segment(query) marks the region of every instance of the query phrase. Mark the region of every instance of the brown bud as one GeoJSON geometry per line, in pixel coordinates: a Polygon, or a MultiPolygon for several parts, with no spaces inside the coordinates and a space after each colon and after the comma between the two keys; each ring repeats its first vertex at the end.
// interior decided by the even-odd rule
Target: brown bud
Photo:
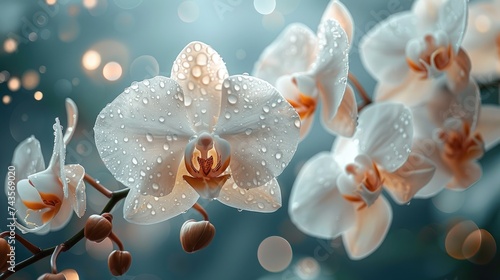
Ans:
{"type": "Polygon", "coordinates": [[[97,242],[101,242],[111,234],[112,230],[112,215],[108,213],[104,213],[103,215],[91,215],[88,219],[85,225],[84,230],[84,234],[87,239],[91,241],[97,242]]]}
{"type": "Polygon", "coordinates": [[[50,273],[46,273],[37,278],[37,280],[68,280],[65,275],[61,273],[55,274],[50,273]]]}
{"type": "Polygon", "coordinates": [[[9,266],[8,260],[9,262],[9,257],[6,255],[10,253],[10,246],[6,240],[2,238],[0,238],[0,272],[2,272],[6,271],[9,266]]]}
{"type": "Polygon", "coordinates": [[[132,260],[131,254],[127,251],[113,250],[115,251],[111,252],[108,258],[108,266],[112,275],[117,276],[123,275],[123,274],[127,272],[131,264],[132,260]]]}
{"type": "Polygon", "coordinates": [[[182,225],[180,233],[180,241],[183,248],[185,252],[192,253],[201,249],[209,245],[213,238],[215,234],[215,227],[208,221],[200,221],[198,222],[192,219],[188,220],[182,225]]]}

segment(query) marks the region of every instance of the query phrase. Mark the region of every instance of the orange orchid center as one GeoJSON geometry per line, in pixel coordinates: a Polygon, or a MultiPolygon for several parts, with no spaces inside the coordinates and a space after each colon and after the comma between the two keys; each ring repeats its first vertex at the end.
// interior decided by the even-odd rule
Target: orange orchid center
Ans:
{"type": "Polygon", "coordinates": [[[453,169],[459,169],[462,164],[472,160],[478,160],[484,153],[484,142],[481,136],[478,132],[472,134],[469,123],[463,122],[462,130],[441,131],[438,135],[439,138],[444,144],[441,156],[446,163],[453,169]]]}
{"type": "Polygon", "coordinates": [[[302,93],[299,93],[298,97],[294,99],[287,99],[288,102],[292,105],[299,115],[300,119],[303,120],[313,114],[316,108],[317,102],[318,101],[314,98],[309,96],[302,93]]]}
{"type": "Polygon", "coordinates": [[[376,164],[373,161],[371,166],[361,166],[357,164],[350,164],[346,166],[346,172],[352,179],[357,185],[357,188],[351,192],[347,194],[343,193],[343,197],[347,200],[351,202],[359,204],[357,209],[360,210],[364,208],[373,204],[378,197],[382,190],[383,180],[376,164]]]}
{"type": "Polygon", "coordinates": [[[430,35],[426,35],[424,38],[425,49],[421,50],[418,56],[408,57],[408,55],[406,59],[410,69],[422,74],[422,78],[428,78],[434,75],[436,71],[438,72],[442,71],[448,67],[452,61],[454,53],[451,44],[446,43],[445,45],[439,43],[434,36],[430,35]]]}
{"type": "MultiPolygon", "coordinates": [[[[61,199],[56,195],[49,193],[38,192],[43,202],[26,201],[22,200],[23,204],[27,207],[27,214],[24,220],[28,225],[31,225],[36,227],[40,226],[35,223],[27,221],[31,212],[42,212],[41,219],[43,225],[48,222],[58,213],[62,203],[61,199]]],[[[34,187],[31,181],[28,182],[34,187]]]]}
{"type": "Polygon", "coordinates": [[[230,162],[230,146],[227,141],[217,136],[206,133],[203,133],[189,142],[186,148],[184,160],[187,171],[192,176],[186,175],[183,176],[184,180],[199,193],[202,197],[210,199],[217,197],[224,183],[230,178],[230,174],[224,174],[230,162]]]}

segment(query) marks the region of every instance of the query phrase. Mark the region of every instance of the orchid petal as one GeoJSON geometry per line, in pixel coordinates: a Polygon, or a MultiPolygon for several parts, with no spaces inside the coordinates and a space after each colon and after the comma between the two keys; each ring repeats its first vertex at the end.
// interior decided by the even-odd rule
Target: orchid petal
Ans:
{"type": "Polygon", "coordinates": [[[324,126],[332,132],[345,137],[350,137],[354,134],[356,127],[358,114],[357,105],[355,97],[353,90],[350,85],[347,85],[344,95],[337,112],[334,118],[330,119],[328,115],[326,110],[322,110],[322,122],[324,126]]]}
{"type": "Polygon", "coordinates": [[[45,169],[45,165],[43,156],[41,150],[40,143],[33,135],[23,141],[18,145],[14,151],[13,155],[12,164],[15,168],[16,176],[15,175],[16,180],[26,179],[30,175],[41,171],[45,169]]]}
{"type": "Polygon", "coordinates": [[[190,120],[191,125],[196,132],[207,131],[211,130],[216,123],[219,116],[220,108],[222,83],[228,76],[228,72],[222,59],[216,51],[209,46],[201,42],[190,42],[180,53],[176,59],[172,67],[171,76],[181,87],[184,93],[184,98],[185,109],[190,120]]]}
{"type": "Polygon", "coordinates": [[[469,161],[460,166],[459,170],[454,170],[452,180],[447,183],[445,187],[458,191],[464,191],[475,183],[481,178],[482,174],[482,168],[478,163],[473,161],[469,161]]]}
{"type": "MultiPolygon", "coordinates": [[[[65,145],[63,140],[62,127],[60,123],[58,118],[56,118],[56,122],[53,126],[54,132],[54,143],[53,152],[50,160],[49,165],[46,171],[47,174],[52,172],[55,176],[59,177],[60,181],[62,184],[62,189],[64,194],[64,198],[68,196],[68,189],[66,180],[64,172],[65,154],[66,154],[65,149],[65,145]]],[[[49,191],[54,193],[55,191],[49,191]]]]}
{"type": "Polygon", "coordinates": [[[158,197],[153,195],[143,194],[139,192],[135,189],[131,189],[125,200],[123,209],[124,213],[124,217],[127,221],[138,224],[155,224],[167,220],[180,214],[190,209],[195,204],[199,197],[199,195],[181,176],[188,174],[184,164],[182,162],[179,167],[179,171],[176,177],[175,185],[172,190],[168,195],[158,197]]]}
{"type": "Polygon", "coordinates": [[[450,42],[454,49],[455,53],[457,53],[459,49],[463,39],[466,29],[467,25],[468,9],[468,0],[448,0],[439,8],[438,23],[440,28],[444,29],[450,40],[450,42]]]}
{"type": "Polygon", "coordinates": [[[413,130],[412,115],[408,108],[401,104],[393,103],[377,103],[365,108],[360,115],[358,122],[358,127],[357,131],[353,137],[353,141],[359,141],[359,148],[360,154],[365,154],[369,156],[378,164],[388,171],[392,172],[402,166],[406,161],[410,153],[410,149],[413,135],[413,130]]]}
{"type": "MultiPolygon", "coordinates": [[[[288,75],[284,75],[277,79],[276,84],[276,89],[280,92],[283,97],[291,102],[294,101],[300,100],[300,95],[301,93],[297,86],[293,81],[295,77],[288,75]]],[[[309,132],[312,126],[314,119],[314,111],[308,114],[303,118],[301,119],[300,126],[300,140],[305,138],[309,132]]]]}
{"type": "Polygon", "coordinates": [[[449,182],[452,177],[451,171],[446,163],[442,160],[441,155],[441,151],[438,143],[430,139],[424,139],[418,138],[414,140],[412,148],[412,154],[418,154],[430,160],[435,167],[435,172],[430,181],[415,194],[413,198],[428,198],[434,196],[441,191],[446,187],[446,183],[449,182]]]}
{"type": "Polygon", "coordinates": [[[376,101],[386,101],[399,102],[404,104],[407,106],[413,106],[421,104],[429,98],[432,94],[433,88],[435,83],[435,79],[422,79],[417,72],[411,71],[398,85],[382,82],[378,83],[376,87],[374,96],[376,101]]]}
{"type": "Polygon", "coordinates": [[[37,189],[30,184],[28,179],[24,179],[19,181],[17,185],[17,189],[19,196],[19,197],[23,203],[29,202],[27,203],[37,204],[33,206],[33,207],[37,209],[41,209],[44,208],[44,204],[42,199],[37,189]]]}
{"type": "Polygon", "coordinates": [[[345,248],[350,259],[357,260],[365,258],[378,248],[384,240],[390,226],[392,219],[392,212],[389,202],[381,195],[372,205],[356,211],[355,216],[356,223],[342,235],[345,248]]]}
{"type": "Polygon", "coordinates": [[[63,228],[68,224],[71,219],[73,211],[72,210],[72,206],[70,200],[66,199],[64,199],[59,210],[50,222],[49,221],[50,226],[50,230],[53,231],[59,230],[63,228]]]}
{"type": "Polygon", "coordinates": [[[39,193],[44,194],[49,194],[57,196],[58,198],[62,200],[64,195],[63,188],[62,179],[56,174],[54,174],[52,170],[46,168],[46,170],[27,176],[30,183],[39,193]]]}
{"type": "Polygon", "coordinates": [[[67,145],[71,139],[74,133],[77,124],[78,118],[78,109],[74,101],[69,98],[66,98],[67,123],[67,127],[63,138],[64,144],[67,145]]]}
{"type": "Polygon", "coordinates": [[[304,164],[296,179],[290,196],[289,213],[291,220],[300,230],[309,235],[321,238],[335,238],[354,225],[354,221],[355,212],[354,205],[343,198],[338,189],[336,181],[342,171],[335,161],[332,154],[328,152],[323,152],[316,155],[304,164]]]}
{"type": "Polygon", "coordinates": [[[415,26],[415,19],[410,12],[403,12],[391,16],[387,19],[376,26],[363,37],[360,43],[360,56],[364,66],[367,70],[377,81],[392,84],[398,84],[403,81],[410,71],[407,64],[405,51],[407,42],[414,37],[416,33],[415,26]]]}
{"type": "Polygon", "coordinates": [[[158,196],[167,195],[172,189],[175,183],[175,175],[182,158],[186,144],[194,132],[191,128],[189,118],[183,102],[183,91],[175,81],[169,78],[158,76],[138,83],[134,83],[101,111],[94,127],[96,145],[103,162],[117,180],[129,187],[137,187],[140,193],[158,196]]]}
{"type": "Polygon", "coordinates": [[[274,212],[280,208],[282,204],[280,187],[276,179],[272,179],[272,180],[259,187],[248,189],[238,187],[231,178],[230,178],[222,188],[219,195],[218,200],[220,203],[242,210],[269,213],[274,212]]]}
{"type": "Polygon", "coordinates": [[[480,114],[476,129],[476,132],[479,132],[481,136],[484,141],[486,151],[490,150],[500,142],[500,107],[493,105],[482,105],[480,114]]]}
{"type": "Polygon", "coordinates": [[[280,76],[294,73],[307,71],[317,55],[317,41],[316,36],[306,25],[296,23],[288,26],[263,52],[254,66],[253,76],[263,79],[274,85],[280,76]]]}
{"type": "Polygon", "coordinates": [[[16,225],[19,230],[24,234],[29,233],[34,233],[38,235],[44,235],[50,232],[51,227],[50,223],[46,223],[40,226],[32,228],[30,228],[21,224],[16,222],[16,225]]]}
{"type": "Polygon", "coordinates": [[[435,167],[432,161],[421,155],[416,153],[411,153],[404,165],[392,173],[382,170],[381,172],[384,182],[384,184],[395,202],[399,204],[405,204],[409,202],[415,194],[431,180],[435,172],[435,167]]]}
{"type": "Polygon", "coordinates": [[[342,28],[346,33],[349,41],[349,45],[351,45],[353,40],[354,34],[354,22],[351,14],[347,8],[344,4],[337,0],[331,0],[324,12],[322,17],[321,22],[325,22],[329,19],[338,21],[342,28]]]}
{"type": "Polygon", "coordinates": [[[259,187],[280,174],[292,158],[298,143],[300,122],[299,117],[293,108],[279,93],[275,88],[265,81],[245,75],[238,75],[230,77],[223,82],[221,116],[215,130],[215,134],[228,141],[231,146],[231,159],[230,166],[235,183],[240,187],[245,188],[259,187]],[[279,130],[275,128],[279,125],[279,130]]]}
{"type": "Polygon", "coordinates": [[[468,86],[460,92],[454,92],[450,91],[446,84],[444,78],[435,83],[432,89],[432,97],[424,104],[411,108],[415,117],[414,119],[415,135],[426,138],[432,137],[435,128],[442,128],[447,120],[452,119],[458,119],[469,124],[472,131],[474,130],[477,123],[481,103],[479,89],[473,79],[470,80],[468,86]]]}
{"type": "Polygon", "coordinates": [[[80,218],[84,215],[86,208],[86,199],[85,184],[83,180],[85,173],[85,169],[81,165],[77,164],[70,165],[66,165],[65,168],[66,177],[68,180],[69,194],[68,199],[76,215],[80,218]]]}
{"type": "Polygon", "coordinates": [[[321,23],[318,29],[319,52],[316,60],[309,72],[316,78],[316,82],[324,105],[323,109],[329,120],[333,119],[337,113],[339,107],[343,98],[346,87],[348,71],[348,53],[349,45],[347,35],[338,22],[332,20],[328,20],[321,23]]]}
{"type": "Polygon", "coordinates": [[[40,195],[36,189],[31,185],[27,179],[22,179],[17,185],[17,191],[19,195],[20,203],[16,203],[17,206],[23,206],[16,209],[20,210],[17,214],[20,219],[24,224],[18,222],[16,225],[22,232],[27,233],[27,232],[39,234],[45,234],[50,231],[50,222],[43,222],[42,215],[49,210],[49,207],[46,207],[40,195]]]}

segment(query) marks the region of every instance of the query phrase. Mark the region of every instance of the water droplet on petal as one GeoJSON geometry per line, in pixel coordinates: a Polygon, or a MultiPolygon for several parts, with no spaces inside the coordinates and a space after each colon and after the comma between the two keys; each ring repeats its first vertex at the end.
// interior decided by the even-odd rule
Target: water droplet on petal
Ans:
{"type": "Polygon", "coordinates": [[[152,134],[148,133],[146,134],[146,138],[148,142],[152,142],[154,138],[152,134]]]}
{"type": "Polygon", "coordinates": [[[228,102],[231,104],[236,104],[238,99],[237,98],[235,95],[228,95],[228,102]]]}
{"type": "Polygon", "coordinates": [[[296,119],[294,122],[294,125],[298,128],[302,127],[301,126],[301,122],[300,119],[296,119]]]}
{"type": "Polygon", "coordinates": [[[148,99],[147,98],[143,98],[142,102],[144,103],[142,104],[148,104],[148,99]]]}
{"type": "Polygon", "coordinates": [[[132,159],[132,163],[135,165],[139,164],[138,163],[137,159],[134,157],[132,159]]]}
{"type": "Polygon", "coordinates": [[[252,129],[248,128],[245,130],[245,134],[248,135],[250,135],[252,133],[252,129]]]}
{"type": "Polygon", "coordinates": [[[281,153],[276,153],[275,157],[277,158],[275,159],[281,159],[282,155],[281,153]]]}
{"type": "Polygon", "coordinates": [[[265,113],[268,113],[270,110],[269,106],[265,105],[264,104],[263,108],[262,108],[265,113]]]}
{"type": "Polygon", "coordinates": [[[158,119],[160,123],[164,123],[165,119],[164,117],[159,117],[159,119],[158,119]]]}
{"type": "Polygon", "coordinates": [[[163,145],[163,149],[166,151],[170,149],[168,148],[170,148],[168,143],[164,143],[163,145]]]}

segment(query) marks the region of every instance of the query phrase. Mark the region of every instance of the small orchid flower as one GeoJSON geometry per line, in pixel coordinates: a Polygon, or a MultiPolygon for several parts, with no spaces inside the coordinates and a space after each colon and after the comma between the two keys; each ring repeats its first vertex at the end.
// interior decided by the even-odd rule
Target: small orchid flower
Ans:
{"type": "Polygon", "coordinates": [[[297,147],[300,124],[299,117],[293,108],[269,83],[247,75],[229,76],[224,63],[215,50],[202,42],[192,42],[183,49],[173,64],[171,78],[159,76],[139,82],[135,82],[99,113],[94,129],[97,149],[106,166],[117,179],[131,189],[125,201],[124,215],[127,220],[141,224],[151,224],[166,220],[186,211],[194,205],[200,196],[206,199],[215,199],[230,206],[241,209],[262,212],[273,212],[281,206],[281,199],[279,186],[275,178],[280,174],[290,161],[297,147]]]}
{"type": "Polygon", "coordinates": [[[15,207],[19,218],[17,226],[22,231],[43,234],[60,229],[69,222],[73,210],[79,217],[83,216],[86,206],[85,186],[83,179],[85,172],[83,166],[76,164],[64,165],[65,157],[65,147],[72,137],[77,121],[78,112],[75,104],[71,99],[66,99],[66,106],[68,118],[68,127],[64,135],[58,118],[57,117],[53,127],[55,136],[53,154],[46,169],[39,141],[33,136],[29,137],[18,145],[14,152],[12,163],[16,168],[16,178],[21,179],[17,182],[17,190],[15,207]]]}
{"type": "Polygon", "coordinates": [[[460,48],[465,31],[467,19],[467,0],[416,0],[412,6],[412,10],[395,14],[380,23],[364,36],[360,44],[360,53],[362,61],[367,70],[378,82],[375,95],[377,100],[389,100],[399,101],[411,106],[419,103],[428,98],[428,90],[431,86],[431,80],[444,74],[449,79],[450,87],[458,90],[467,87],[469,78],[470,64],[467,54],[460,48]]]}
{"type": "Polygon", "coordinates": [[[289,212],[292,222],[302,231],[315,237],[331,239],[342,235],[348,256],[352,259],[362,259],[377,249],[384,239],[392,219],[392,211],[390,205],[381,193],[384,185],[396,202],[400,204],[408,203],[416,192],[430,180],[434,172],[434,166],[423,157],[410,151],[413,133],[412,116],[408,108],[400,104],[376,103],[365,108],[360,114],[358,129],[352,138],[338,138],[334,144],[333,153],[325,152],[319,154],[308,161],[300,172],[292,189],[289,212]]]}
{"type": "Polygon", "coordinates": [[[493,0],[489,2],[477,2],[469,4],[469,16],[467,28],[463,43],[465,49],[471,58],[472,64],[471,75],[475,78],[481,81],[488,81],[500,78],[500,0],[493,0]]]}
{"type": "Polygon", "coordinates": [[[300,134],[302,139],[306,136],[311,127],[320,97],[323,103],[322,121],[325,128],[331,132],[345,136],[352,136],[356,127],[357,111],[356,101],[353,90],[347,83],[349,42],[352,38],[353,28],[352,18],[346,7],[338,1],[333,0],[326,9],[316,35],[307,26],[300,24],[292,24],[286,28],[278,38],[265,49],[254,68],[254,76],[264,79],[274,85],[298,112],[302,122],[300,134]]]}
{"type": "Polygon", "coordinates": [[[415,131],[415,140],[413,146],[413,151],[430,159],[436,166],[436,174],[429,183],[417,193],[416,197],[427,198],[435,195],[446,187],[455,190],[465,190],[481,178],[482,170],[477,161],[483,156],[484,152],[494,146],[500,139],[500,107],[492,105],[481,105],[480,94],[477,84],[471,79],[468,87],[459,92],[451,92],[442,79],[436,82],[433,89],[432,98],[425,103],[413,108],[415,131]]]}

